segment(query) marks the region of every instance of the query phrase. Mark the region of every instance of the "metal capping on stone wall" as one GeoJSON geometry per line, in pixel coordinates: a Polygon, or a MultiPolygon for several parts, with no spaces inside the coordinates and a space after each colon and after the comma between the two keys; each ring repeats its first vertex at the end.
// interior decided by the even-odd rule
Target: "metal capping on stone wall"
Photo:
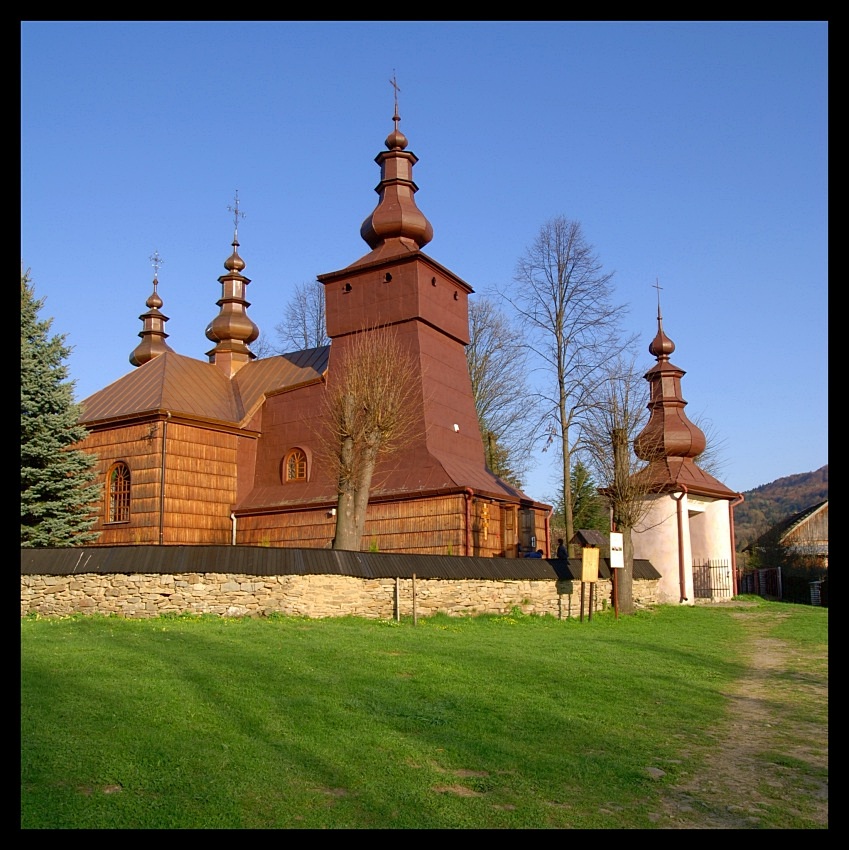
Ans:
{"type": "MultiPolygon", "coordinates": [[[[581,560],[503,558],[359,552],[320,549],[238,546],[144,546],[37,548],[21,548],[21,575],[67,575],[87,573],[159,574],[216,573],[263,576],[276,575],[342,575],[365,578],[409,578],[415,575],[422,578],[510,580],[581,579],[581,560]]],[[[634,579],[659,579],[659,574],[648,560],[634,559],[634,579]]],[[[599,568],[599,578],[610,578],[609,561],[601,558],[599,568]]]]}

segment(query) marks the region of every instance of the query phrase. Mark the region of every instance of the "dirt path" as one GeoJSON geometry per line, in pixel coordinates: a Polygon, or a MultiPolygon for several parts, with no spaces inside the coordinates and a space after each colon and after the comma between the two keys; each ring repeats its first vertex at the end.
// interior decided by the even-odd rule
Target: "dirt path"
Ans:
{"type": "Polygon", "coordinates": [[[731,701],[727,720],[721,728],[710,731],[714,741],[708,753],[704,772],[671,789],[656,820],[660,828],[755,829],[772,827],[770,813],[778,811],[798,828],[828,828],[828,731],[827,712],[828,690],[827,659],[803,657],[782,641],[768,637],[765,617],[754,610],[737,613],[750,633],[751,663],[747,675],[736,683],[728,695],[731,701]]]}

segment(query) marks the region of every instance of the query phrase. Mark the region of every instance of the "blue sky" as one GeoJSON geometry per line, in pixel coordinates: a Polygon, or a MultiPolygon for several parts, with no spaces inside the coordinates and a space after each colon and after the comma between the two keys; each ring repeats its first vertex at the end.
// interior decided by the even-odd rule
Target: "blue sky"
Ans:
{"type": "MultiPolygon", "coordinates": [[[[827,464],[828,23],[824,21],[328,21],[22,21],[21,26],[21,256],[57,332],[74,348],[68,362],[79,400],[127,374],[153,279],[152,253],[162,256],[159,288],[172,349],[205,360],[205,326],[216,316],[223,262],[230,255],[235,192],[245,215],[238,226],[252,319],[271,337],[295,286],[346,266],[368,251],[358,229],[377,201],[378,155],[392,126],[394,72],[398,81],[401,128],[416,156],[417,203],[435,229],[426,252],[468,282],[478,294],[512,280],[517,260],[547,220],[560,214],[579,222],[613,281],[616,299],[629,307],[625,325],[648,345],[656,330],[656,280],[660,285],[665,331],[677,346],[671,361],[687,372],[681,383],[689,416],[709,420],[723,444],[722,481],[739,492],[827,464]]],[[[550,455],[541,455],[524,489],[545,502],[554,494],[550,455]]]]}

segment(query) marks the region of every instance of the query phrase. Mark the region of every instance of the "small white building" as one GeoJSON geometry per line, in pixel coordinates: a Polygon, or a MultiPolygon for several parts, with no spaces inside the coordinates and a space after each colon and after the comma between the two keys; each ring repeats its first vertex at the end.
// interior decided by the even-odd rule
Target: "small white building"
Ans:
{"type": "Polygon", "coordinates": [[[661,575],[657,593],[658,602],[694,605],[696,599],[729,598],[736,594],[736,565],[733,508],[744,499],[693,462],[706,448],[705,434],[686,417],[680,383],[685,371],[669,362],[676,345],[663,332],[661,312],[658,308],[658,332],[648,349],[658,362],[644,375],[650,386],[649,421],[634,443],[635,454],[648,465],[634,476],[645,496],[646,511],[632,533],[634,557],[649,559],[661,575]]]}

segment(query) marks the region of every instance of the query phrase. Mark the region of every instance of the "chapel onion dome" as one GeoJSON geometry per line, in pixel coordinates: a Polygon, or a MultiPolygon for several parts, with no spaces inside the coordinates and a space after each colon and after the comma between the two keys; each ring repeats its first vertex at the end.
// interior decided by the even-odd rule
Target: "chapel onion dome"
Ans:
{"type": "Polygon", "coordinates": [[[706,447],[706,438],[702,430],[689,420],[684,410],[687,403],[681,394],[681,378],[687,373],[670,362],[670,355],[675,349],[674,342],[663,332],[661,315],[658,311],[658,331],[648,349],[658,362],[644,376],[650,387],[650,400],[647,407],[650,412],[649,421],[634,441],[634,453],[641,459],[651,462],[673,457],[692,459],[698,457],[706,447]]]}
{"type": "Polygon", "coordinates": [[[373,250],[390,240],[397,239],[413,250],[420,249],[433,239],[433,227],[415,203],[414,194],[419,190],[412,178],[412,169],[418,159],[412,152],[406,151],[408,140],[398,128],[399,117],[396,109],[393,119],[395,127],[385,140],[387,150],[380,153],[374,160],[381,166],[381,179],[375,191],[381,196],[374,211],[366,218],[361,227],[361,236],[373,250]]]}
{"type": "Polygon", "coordinates": [[[396,127],[387,137],[385,141],[385,145],[388,150],[403,150],[408,146],[408,141],[405,135],[396,127]]]}
{"type": "Polygon", "coordinates": [[[675,344],[664,332],[662,326],[662,320],[659,316],[658,321],[658,331],[648,348],[649,352],[659,360],[669,361],[670,355],[675,351],[675,344]]]}

